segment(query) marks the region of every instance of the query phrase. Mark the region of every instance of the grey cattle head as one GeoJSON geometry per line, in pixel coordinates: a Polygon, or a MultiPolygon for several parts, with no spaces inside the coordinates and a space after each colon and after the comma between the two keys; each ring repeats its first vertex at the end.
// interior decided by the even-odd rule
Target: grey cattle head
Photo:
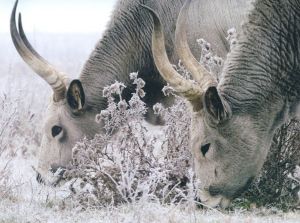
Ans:
{"type": "MultiPolygon", "coordinates": [[[[86,105],[85,100],[86,102],[83,86],[79,80],[70,81],[68,77],[63,73],[58,71],[37,53],[30,44],[27,39],[23,30],[20,14],[19,16],[18,29],[16,25],[15,16],[18,1],[17,0],[12,12],[10,24],[11,36],[14,44],[17,50],[25,62],[42,78],[50,85],[53,91],[53,97],[48,107],[43,133],[43,136],[41,146],[39,153],[39,162],[37,171],[39,174],[37,179],[41,180],[41,175],[44,177],[49,175],[49,170],[55,173],[58,168],[64,168],[70,163],[72,156],[72,149],[76,142],[83,137],[93,137],[100,127],[95,122],[94,118],[96,113],[89,109],[86,105]]],[[[49,179],[49,181],[53,180],[56,181],[58,178],[49,179]]]]}
{"type": "MultiPolygon", "coordinates": [[[[234,76],[237,72],[229,76],[228,70],[233,70],[230,60],[226,62],[223,73],[233,84],[225,86],[217,82],[213,76],[196,61],[189,48],[185,31],[187,14],[191,0],[187,0],[180,13],[177,23],[175,37],[175,45],[177,52],[185,66],[193,76],[194,81],[184,79],[172,66],[169,61],[165,48],[163,27],[157,14],[149,8],[154,20],[154,29],[152,39],[152,51],[156,66],[163,77],[176,91],[190,102],[192,111],[191,142],[195,172],[202,184],[199,194],[200,200],[207,205],[227,207],[232,199],[241,194],[248,186],[261,169],[267,154],[274,132],[282,120],[286,110],[280,95],[270,94],[268,90],[276,88],[268,78],[271,74],[266,72],[265,76],[257,76],[255,84],[248,80],[256,73],[248,70],[246,76],[234,76]],[[237,100],[236,96],[224,94],[225,88],[230,89],[235,88],[240,91],[237,95],[243,95],[241,88],[248,90],[248,95],[255,94],[253,89],[246,89],[252,86],[260,84],[266,88],[260,88],[250,101],[244,100],[240,110],[246,109],[243,113],[232,107],[232,101],[237,100]],[[265,102],[260,105],[261,109],[247,109],[248,104],[252,101],[254,105],[258,98],[264,98],[265,102]],[[263,78],[268,81],[256,83],[263,78]],[[243,87],[242,77],[246,80],[243,87]],[[273,99],[275,103],[270,103],[273,99]]],[[[250,61],[248,58],[242,58],[241,61],[250,61]]],[[[254,65],[259,60],[254,57],[254,65]]],[[[239,75],[243,70],[239,66],[239,75]]]]}

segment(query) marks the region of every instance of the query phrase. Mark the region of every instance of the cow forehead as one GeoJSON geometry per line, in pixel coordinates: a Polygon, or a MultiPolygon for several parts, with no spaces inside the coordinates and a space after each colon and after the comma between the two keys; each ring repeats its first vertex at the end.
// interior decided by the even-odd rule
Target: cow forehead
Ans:
{"type": "Polygon", "coordinates": [[[47,111],[47,118],[50,119],[57,119],[67,117],[65,118],[69,117],[71,120],[71,111],[68,105],[66,100],[61,100],[63,101],[56,102],[52,101],[48,106],[47,111]]]}
{"type": "Polygon", "coordinates": [[[263,139],[267,139],[269,133],[266,128],[260,125],[260,123],[255,122],[253,118],[249,115],[235,115],[229,120],[223,124],[215,126],[208,125],[209,120],[204,117],[198,116],[194,116],[192,120],[191,133],[191,141],[193,147],[198,147],[204,144],[210,143],[214,143],[220,147],[226,148],[230,145],[234,147],[240,147],[240,150],[249,149],[248,147],[251,145],[255,148],[255,145],[261,141],[261,136],[264,135],[263,139]]]}

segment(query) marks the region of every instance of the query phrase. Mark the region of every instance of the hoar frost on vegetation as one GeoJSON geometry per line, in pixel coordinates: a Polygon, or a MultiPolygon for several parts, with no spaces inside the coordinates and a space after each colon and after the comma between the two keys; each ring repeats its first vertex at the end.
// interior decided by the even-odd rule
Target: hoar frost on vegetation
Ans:
{"type": "Polygon", "coordinates": [[[1,112],[0,125],[0,198],[4,199],[15,200],[13,189],[17,187],[11,178],[12,171],[10,167],[15,158],[19,156],[23,157],[25,159],[36,155],[35,149],[39,144],[39,140],[41,137],[40,129],[38,120],[40,120],[42,114],[41,110],[37,111],[30,110],[30,100],[35,100],[35,96],[31,95],[31,97],[25,96],[29,103],[23,103],[22,98],[24,98],[24,91],[19,91],[14,94],[4,94],[0,95],[0,108],[1,112]]]}
{"type": "Polygon", "coordinates": [[[295,120],[291,120],[278,129],[273,139],[273,143],[272,145],[266,161],[262,170],[256,181],[246,193],[245,196],[249,201],[256,203],[261,206],[272,207],[277,207],[283,210],[289,210],[296,207],[300,208],[300,166],[300,122],[295,120]]]}
{"type": "MultiPolygon", "coordinates": [[[[176,97],[176,102],[171,108],[165,108],[160,104],[154,105],[154,110],[157,115],[161,115],[166,123],[163,132],[165,139],[161,144],[157,135],[151,133],[143,120],[147,110],[145,103],[141,100],[145,95],[144,89],[145,82],[139,78],[137,73],[131,73],[130,78],[136,86],[136,91],[127,103],[122,97],[122,93],[125,87],[122,83],[117,82],[103,90],[103,96],[108,100],[108,107],[96,116],[96,121],[104,126],[105,133],[96,135],[93,140],[83,140],[76,145],[73,150],[73,167],[64,174],[66,178],[78,178],[71,185],[72,197],[82,205],[83,204],[94,207],[114,205],[124,203],[130,203],[142,200],[151,201],[158,201],[164,204],[179,202],[195,196],[194,192],[196,187],[190,163],[191,157],[188,147],[189,143],[188,130],[190,118],[186,111],[185,102],[176,97]]],[[[165,87],[164,92],[173,95],[171,87],[165,87]]]]}

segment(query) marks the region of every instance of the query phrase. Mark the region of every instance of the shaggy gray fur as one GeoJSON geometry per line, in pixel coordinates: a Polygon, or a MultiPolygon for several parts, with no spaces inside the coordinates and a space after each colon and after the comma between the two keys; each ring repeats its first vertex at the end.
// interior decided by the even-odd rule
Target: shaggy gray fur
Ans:
{"type": "Polygon", "coordinates": [[[255,4],[255,8],[249,17],[249,21],[243,28],[243,35],[239,41],[239,45],[230,55],[225,68],[223,78],[219,87],[235,113],[253,113],[253,115],[257,115],[261,113],[268,114],[273,113],[275,109],[278,113],[278,119],[280,119],[284,112],[292,112],[300,98],[300,60],[299,56],[300,50],[300,1],[296,0],[258,0],[255,4]]]}
{"type": "MultiPolygon", "coordinates": [[[[128,73],[138,71],[146,83],[146,101],[150,106],[162,98],[161,89],[165,83],[162,79],[157,71],[153,62],[151,50],[152,18],[149,13],[140,6],[141,3],[150,6],[159,14],[165,28],[166,44],[168,53],[172,63],[177,64],[179,59],[174,51],[174,35],[178,13],[186,0],[175,0],[171,1],[163,0],[120,0],[117,5],[107,29],[103,37],[99,42],[86,63],[80,78],[82,82],[87,96],[88,104],[98,111],[105,107],[105,102],[101,96],[103,87],[109,85],[115,80],[121,81],[129,85],[128,73]]],[[[222,56],[226,55],[229,47],[225,38],[228,29],[234,27],[239,28],[246,9],[250,7],[249,0],[216,0],[212,1],[202,0],[193,1],[190,11],[188,31],[189,43],[195,54],[198,58],[201,51],[196,43],[197,38],[203,38],[209,40],[212,44],[213,48],[222,56]]],[[[130,92],[127,92],[127,96],[130,96],[130,92]]]]}

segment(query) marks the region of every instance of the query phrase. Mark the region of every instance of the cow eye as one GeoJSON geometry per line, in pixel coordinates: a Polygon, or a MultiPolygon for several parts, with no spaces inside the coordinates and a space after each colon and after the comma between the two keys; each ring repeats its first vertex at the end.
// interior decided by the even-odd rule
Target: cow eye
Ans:
{"type": "Polygon", "coordinates": [[[205,157],[206,153],[208,152],[210,147],[210,143],[209,143],[207,144],[206,144],[202,146],[201,147],[200,149],[204,157],[205,157]]]}
{"type": "Polygon", "coordinates": [[[59,135],[62,131],[62,127],[58,126],[53,126],[52,129],[52,134],[53,138],[59,135]]]}

